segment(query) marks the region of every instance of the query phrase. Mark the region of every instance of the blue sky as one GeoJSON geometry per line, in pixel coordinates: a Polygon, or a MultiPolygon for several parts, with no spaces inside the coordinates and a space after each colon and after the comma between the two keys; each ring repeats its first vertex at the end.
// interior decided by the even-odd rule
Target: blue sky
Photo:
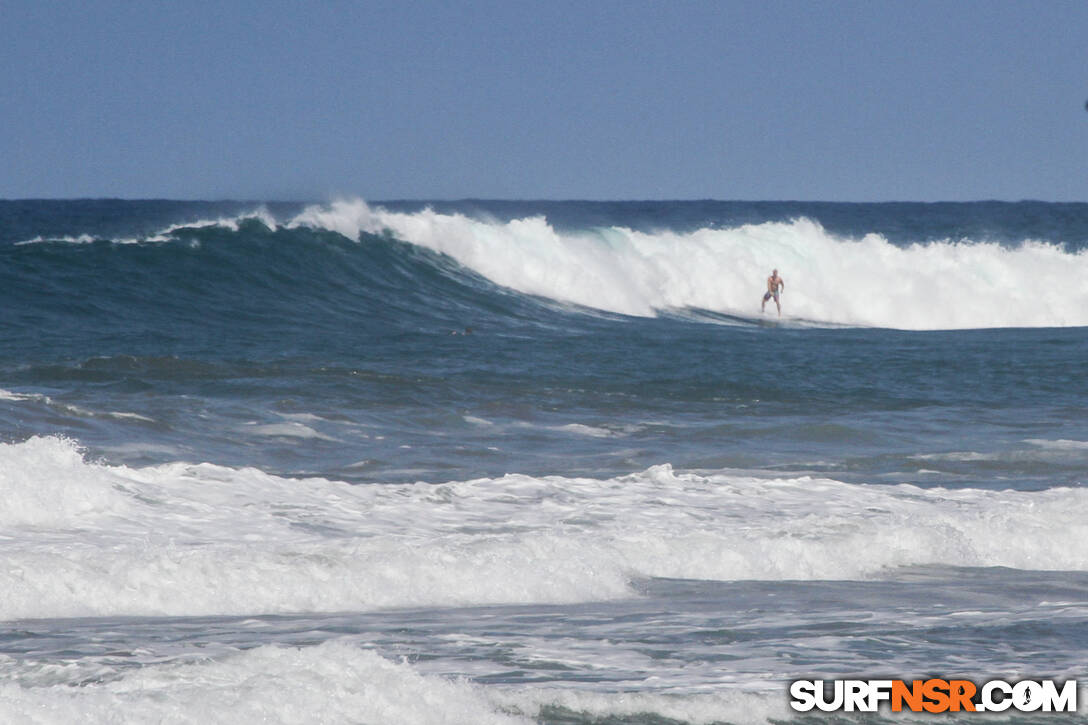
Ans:
{"type": "Polygon", "coordinates": [[[932,200],[1008,199],[1088,201],[1088,2],[565,2],[155,2],[7,0],[0,5],[0,198],[87,197],[242,199],[417,198],[932,200]]]}

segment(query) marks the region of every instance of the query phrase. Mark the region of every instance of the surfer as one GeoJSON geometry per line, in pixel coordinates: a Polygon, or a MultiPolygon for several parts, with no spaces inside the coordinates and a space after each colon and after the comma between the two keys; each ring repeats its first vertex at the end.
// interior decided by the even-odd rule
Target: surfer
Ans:
{"type": "Polygon", "coordinates": [[[781,315],[780,294],[784,289],[784,280],[778,276],[777,269],[773,269],[771,275],[767,280],[767,292],[764,294],[761,307],[761,312],[764,312],[766,303],[769,299],[773,298],[777,306],[779,318],[781,315]]]}

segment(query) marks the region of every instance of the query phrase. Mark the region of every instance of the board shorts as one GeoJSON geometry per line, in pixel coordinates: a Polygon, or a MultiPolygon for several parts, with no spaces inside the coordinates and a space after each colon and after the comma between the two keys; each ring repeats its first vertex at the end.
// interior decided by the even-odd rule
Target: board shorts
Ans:
{"type": "Polygon", "coordinates": [[[779,300],[779,294],[777,291],[773,292],[773,293],[769,291],[764,294],[763,299],[764,303],[769,300],[773,297],[776,302],[780,301],[779,300]]]}

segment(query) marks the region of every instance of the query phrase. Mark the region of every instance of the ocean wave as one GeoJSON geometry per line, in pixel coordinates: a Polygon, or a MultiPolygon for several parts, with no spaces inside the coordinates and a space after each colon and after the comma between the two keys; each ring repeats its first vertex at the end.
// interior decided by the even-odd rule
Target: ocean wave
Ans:
{"type": "Polygon", "coordinates": [[[154,419],[136,413],[120,411],[95,411],[57,401],[46,395],[38,393],[17,393],[0,388],[0,401],[17,402],[32,402],[39,403],[49,408],[72,416],[92,418],[110,418],[120,420],[130,420],[148,423],[155,423],[154,419]]]}
{"type": "Polygon", "coordinates": [[[6,682],[0,682],[0,721],[11,723],[157,723],[346,722],[403,723],[407,725],[458,725],[464,723],[503,725],[533,722],[527,718],[501,712],[490,702],[483,687],[470,682],[417,673],[410,665],[390,661],[373,652],[335,641],[301,649],[267,645],[215,659],[151,664],[135,669],[99,664],[47,665],[0,663],[6,682]]]}
{"type": "MultiPolygon", "coordinates": [[[[760,302],[768,272],[776,267],[786,280],[783,307],[786,324],[875,327],[916,330],[1088,326],[1088,289],[1074,282],[1088,275],[1088,251],[1073,252],[1053,241],[1023,240],[1014,244],[965,239],[894,243],[877,233],[846,236],[831,233],[809,217],[680,231],[607,226],[572,230],[559,228],[542,215],[503,220],[427,209],[409,212],[393,211],[356,200],[307,207],[298,214],[280,219],[263,207],[232,216],[169,225],[155,232],[116,242],[180,242],[197,250],[204,244],[218,245],[202,267],[202,292],[208,300],[254,299],[275,307],[283,298],[320,306],[319,312],[335,317],[362,306],[420,316],[441,316],[453,326],[496,308],[515,315],[508,292],[569,310],[638,317],[667,316],[710,323],[751,325],[763,319],[760,302]],[[354,255],[328,242],[329,235],[358,242],[354,255]]],[[[161,269],[161,291],[175,296],[193,282],[172,278],[176,255],[161,269]]],[[[123,293],[126,277],[147,287],[146,265],[110,271],[123,293]]],[[[52,240],[42,236],[25,242],[71,241],[75,247],[95,247],[96,235],[80,234],[52,240]]],[[[92,296],[118,294],[114,288],[67,290],[92,296]]],[[[200,309],[203,301],[185,299],[178,303],[200,309]]]]}
{"type": "Polygon", "coordinates": [[[487,685],[424,672],[405,661],[392,661],[344,637],[308,647],[265,645],[242,651],[227,651],[211,656],[150,663],[136,669],[93,658],[61,664],[35,662],[33,657],[18,661],[0,655],[0,718],[3,722],[68,723],[187,723],[196,721],[226,724],[273,721],[367,722],[412,725],[512,725],[539,722],[579,722],[636,718],[635,722],[681,721],[691,723],[761,723],[787,715],[781,682],[762,683],[759,689],[729,687],[710,692],[609,692],[556,687],[487,685]]]}
{"type": "Polygon", "coordinates": [[[257,222],[269,229],[275,229],[279,223],[267,208],[261,206],[251,211],[231,216],[222,216],[212,219],[200,219],[187,222],[172,224],[150,234],[107,238],[85,233],[77,235],[38,235],[33,238],[14,242],[13,246],[22,246],[44,244],[75,244],[80,245],[97,243],[134,244],[162,243],[176,240],[182,233],[201,229],[220,228],[237,233],[246,222],[257,222]]]}
{"type": "Polygon", "coordinates": [[[680,473],[664,465],[612,479],[514,475],[441,484],[352,485],[324,479],[288,479],[253,470],[183,462],[136,469],[86,461],[74,443],[56,438],[38,438],[0,446],[0,535],[5,539],[5,566],[0,571],[0,619],[70,616],[251,614],[302,611],[362,611],[392,607],[596,601],[637,596],[635,582],[655,577],[712,580],[838,580],[877,577],[900,566],[930,565],[1088,571],[1088,490],[1061,488],[1033,492],[923,489],[908,485],[854,485],[821,478],[761,478],[728,472],[680,473]]]}
{"type": "Polygon", "coordinates": [[[240,430],[245,433],[260,436],[283,438],[316,439],[336,442],[337,438],[321,433],[308,426],[296,421],[287,421],[280,423],[273,423],[261,425],[249,424],[240,430]]]}
{"type": "Polygon", "coordinates": [[[1040,439],[1025,439],[1024,442],[1044,449],[1066,451],[1088,452],[1088,441],[1084,441],[1063,439],[1054,440],[1040,439]]]}
{"type": "Polygon", "coordinates": [[[772,267],[780,270],[787,284],[783,298],[787,316],[825,323],[909,329],[1088,326],[1088,291],[1068,282],[1088,274],[1088,253],[1069,253],[1057,244],[1029,241],[1012,248],[998,244],[949,241],[897,246],[875,233],[858,239],[837,238],[809,219],[746,225],[729,229],[702,229],[685,233],[662,231],[651,233],[619,227],[560,233],[543,216],[500,222],[426,210],[414,213],[392,212],[356,200],[309,208],[287,224],[329,229],[349,237],[390,232],[402,240],[445,254],[495,283],[527,294],[628,315],[651,316],[662,310],[692,308],[752,318],[756,315],[764,280],[772,267]]]}

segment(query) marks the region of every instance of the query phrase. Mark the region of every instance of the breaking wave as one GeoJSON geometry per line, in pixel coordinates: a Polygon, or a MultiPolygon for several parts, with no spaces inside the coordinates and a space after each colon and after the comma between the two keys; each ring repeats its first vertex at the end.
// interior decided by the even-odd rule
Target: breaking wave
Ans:
{"type": "Polygon", "coordinates": [[[686,319],[714,320],[713,313],[743,324],[761,317],[760,300],[769,271],[776,267],[784,278],[783,317],[796,323],[923,330],[1016,327],[1088,326],[1088,251],[1068,250],[1060,241],[1026,239],[1011,243],[969,239],[893,242],[876,232],[844,237],[807,218],[675,231],[606,226],[566,229],[539,215],[503,220],[450,211],[393,211],[361,201],[341,201],[278,218],[264,208],[229,217],[174,224],[148,235],[105,240],[88,233],[51,238],[39,236],[9,248],[12,290],[33,296],[43,283],[19,272],[20,263],[37,270],[35,254],[50,254],[50,268],[80,288],[60,291],[91,298],[97,306],[130,312],[134,304],[214,309],[201,320],[229,314],[242,319],[265,308],[277,319],[291,318],[290,302],[312,318],[314,305],[335,325],[361,308],[450,324],[483,314],[547,316],[533,301],[641,317],[696,311],[686,319]],[[99,247],[130,242],[141,251],[108,255],[99,247]],[[59,243],[71,249],[69,253],[36,251],[59,243]],[[82,279],[80,269],[98,269],[99,277],[82,279]],[[86,265],[86,254],[99,254],[94,265],[86,265]],[[354,249],[343,248],[344,238],[357,242],[354,249]]]}
{"type": "Polygon", "coordinates": [[[87,462],[75,444],[59,438],[33,438],[23,443],[0,445],[0,534],[5,540],[5,566],[0,571],[0,620],[64,616],[248,614],[311,611],[363,611],[391,607],[596,601],[637,596],[633,582],[655,577],[713,580],[861,580],[903,566],[940,565],[1088,571],[1088,489],[1057,488],[1036,492],[924,489],[909,485],[857,485],[819,478],[758,478],[724,471],[704,474],[678,472],[666,465],[611,479],[516,475],[438,484],[351,485],[333,480],[280,478],[255,469],[179,463],[137,468],[87,462]]]}

